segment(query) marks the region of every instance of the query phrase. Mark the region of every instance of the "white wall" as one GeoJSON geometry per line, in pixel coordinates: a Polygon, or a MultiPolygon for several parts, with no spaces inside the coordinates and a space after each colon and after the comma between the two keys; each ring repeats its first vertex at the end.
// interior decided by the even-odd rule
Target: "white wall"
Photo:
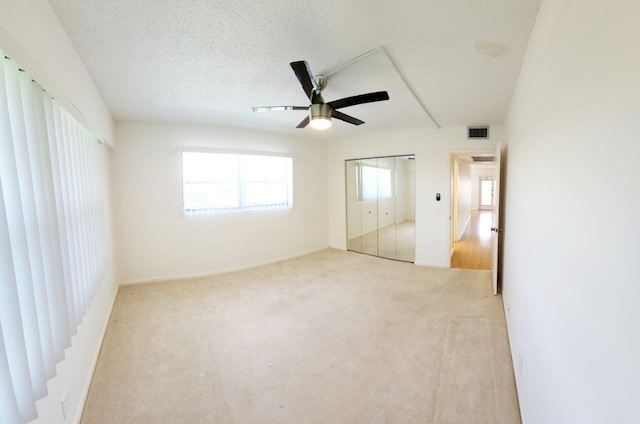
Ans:
{"type": "Polygon", "coordinates": [[[491,140],[466,140],[466,127],[452,127],[439,129],[410,129],[368,136],[357,137],[329,143],[329,239],[331,247],[346,250],[345,187],[344,160],[355,158],[415,154],[416,228],[416,264],[443,267],[450,267],[450,231],[451,152],[492,152],[497,142],[505,142],[502,127],[496,126],[491,128],[491,140]],[[437,202],[434,195],[439,192],[442,196],[441,201],[437,202]]]}
{"type": "MultiPolygon", "coordinates": [[[[111,116],[87,71],[47,0],[0,0],[0,48],[32,76],[80,122],[100,139],[109,142],[113,141],[113,124],[111,116]]],[[[38,417],[33,424],[55,424],[79,422],[95,364],[117,289],[114,277],[116,270],[113,253],[114,249],[111,215],[111,193],[109,182],[108,149],[103,146],[101,150],[101,166],[104,184],[104,203],[106,212],[110,257],[110,271],[101,285],[76,335],[72,339],[72,346],[65,351],[65,360],[56,366],[57,376],[48,383],[48,396],[37,403],[38,417]],[[70,416],[63,420],[61,402],[64,392],[68,388],[70,398],[70,416]]]]}
{"type": "Polygon", "coordinates": [[[527,424],[604,423],[638,423],[638,397],[640,393],[640,290],[638,264],[640,218],[640,139],[638,131],[640,108],[640,1],[565,0],[543,2],[511,105],[507,123],[509,143],[505,217],[504,298],[523,420],[527,424]]]}
{"type": "MultiPolygon", "coordinates": [[[[327,226],[327,147],[324,142],[246,130],[207,126],[180,125],[116,124],[118,147],[113,156],[112,167],[117,238],[122,241],[119,246],[120,283],[129,283],[216,273],[283,259],[328,247],[327,226]],[[181,156],[175,150],[180,146],[195,146],[295,153],[297,157],[294,161],[294,210],[229,213],[205,217],[185,218],[182,211],[181,156]]],[[[344,167],[339,171],[344,176],[344,167]]]]}
{"type": "Polygon", "coordinates": [[[74,116],[80,123],[102,141],[113,145],[113,119],[94,83],[48,1],[44,0],[0,0],[0,49],[4,51],[36,80],[74,116]]]}
{"type": "Polygon", "coordinates": [[[458,161],[458,240],[462,237],[468,226],[470,220],[471,204],[471,165],[462,161],[458,161]]]}
{"type": "Polygon", "coordinates": [[[495,173],[495,165],[479,164],[471,164],[471,210],[478,210],[480,207],[480,177],[488,177],[493,178],[495,173]]]}

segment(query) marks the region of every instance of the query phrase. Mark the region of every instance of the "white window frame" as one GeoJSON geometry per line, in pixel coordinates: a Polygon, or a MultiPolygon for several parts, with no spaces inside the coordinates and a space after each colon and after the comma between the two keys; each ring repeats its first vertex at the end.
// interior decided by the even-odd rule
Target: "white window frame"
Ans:
{"type": "Polygon", "coordinates": [[[289,210],[293,208],[293,163],[295,155],[286,153],[230,149],[223,149],[196,147],[182,147],[177,150],[181,155],[182,206],[182,211],[185,216],[208,216],[229,213],[251,211],[266,211],[289,210]],[[184,153],[222,154],[235,156],[238,161],[238,170],[239,168],[237,183],[238,207],[213,207],[198,209],[187,209],[187,205],[184,172],[184,153]],[[267,204],[254,206],[247,206],[245,203],[245,186],[247,183],[244,178],[243,173],[243,158],[248,156],[269,157],[287,159],[285,182],[286,200],[282,203],[267,204]]]}

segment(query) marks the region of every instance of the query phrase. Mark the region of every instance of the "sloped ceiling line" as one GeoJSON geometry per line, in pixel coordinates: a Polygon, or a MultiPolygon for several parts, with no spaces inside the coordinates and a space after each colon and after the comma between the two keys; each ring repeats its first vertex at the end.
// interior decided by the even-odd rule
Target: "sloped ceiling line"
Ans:
{"type": "Polygon", "coordinates": [[[321,19],[310,11],[318,8],[312,0],[258,2],[247,0],[199,0],[177,1],[137,0],[118,1],[48,0],[70,38],[115,121],[211,125],[242,128],[312,139],[337,140],[412,128],[437,128],[432,118],[436,118],[438,126],[498,125],[504,122],[541,0],[458,0],[454,1],[416,0],[393,2],[382,0],[325,1],[321,19]],[[390,101],[359,105],[352,113],[367,124],[356,126],[339,122],[328,131],[300,130],[295,127],[306,111],[263,114],[252,113],[251,106],[271,104],[292,104],[305,98],[296,77],[287,64],[294,60],[306,60],[313,70],[330,71],[348,60],[376,46],[384,46],[333,75],[324,95],[328,101],[383,89],[390,94],[390,101]]]}
{"type": "Polygon", "coordinates": [[[390,61],[398,75],[420,105],[429,118],[436,126],[439,130],[441,128],[440,124],[435,120],[415,91],[404,75],[391,55],[384,45],[381,45],[364,53],[349,61],[328,73],[322,76],[327,78],[354,63],[379,51],[383,51],[390,61]]]}

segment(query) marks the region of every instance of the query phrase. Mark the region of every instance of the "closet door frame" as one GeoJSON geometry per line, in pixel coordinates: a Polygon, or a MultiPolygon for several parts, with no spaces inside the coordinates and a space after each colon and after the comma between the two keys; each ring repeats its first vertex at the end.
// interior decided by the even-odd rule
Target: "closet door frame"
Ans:
{"type": "MultiPolygon", "coordinates": [[[[367,232],[362,223],[362,217],[369,214],[369,209],[362,207],[362,202],[364,198],[362,191],[363,187],[362,174],[362,162],[376,160],[375,167],[378,168],[377,160],[382,159],[396,159],[395,165],[392,170],[397,174],[397,158],[415,158],[415,154],[394,155],[369,157],[359,158],[345,159],[345,196],[346,244],[347,250],[398,261],[414,263],[415,259],[410,261],[394,257],[384,256],[380,256],[378,243],[379,241],[379,217],[376,215],[375,253],[369,248],[365,248],[365,244],[370,241],[365,239],[367,232]],[[361,250],[354,250],[349,248],[350,222],[350,217],[355,211],[349,211],[349,195],[353,193],[353,187],[350,192],[348,182],[354,178],[349,178],[349,162],[359,162],[360,170],[356,172],[359,176],[355,178],[355,182],[359,185],[355,190],[356,196],[356,201],[361,212],[360,226],[361,250]]],[[[394,203],[394,224],[397,217],[397,175],[394,175],[392,182],[392,195],[394,203]]],[[[379,185],[376,178],[376,197],[375,204],[376,214],[380,213],[379,208],[378,189],[379,185]]],[[[415,249],[415,229],[414,231],[414,251],[415,249]]],[[[375,213],[371,208],[371,214],[375,213]]],[[[378,171],[375,175],[377,179],[378,171]]],[[[414,199],[415,197],[415,187],[414,189],[414,199]]],[[[370,167],[373,164],[369,163],[370,167]]]]}

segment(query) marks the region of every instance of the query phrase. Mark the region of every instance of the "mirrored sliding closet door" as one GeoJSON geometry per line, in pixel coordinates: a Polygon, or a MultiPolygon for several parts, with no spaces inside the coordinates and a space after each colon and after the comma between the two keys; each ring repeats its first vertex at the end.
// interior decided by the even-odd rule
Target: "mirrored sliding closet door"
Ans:
{"type": "Polygon", "coordinates": [[[415,183],[414,155],[347,160],[345,164],[346,180],[347,246],[348,250],[391,259],[413,262],[415,255],[415,183]]]}

